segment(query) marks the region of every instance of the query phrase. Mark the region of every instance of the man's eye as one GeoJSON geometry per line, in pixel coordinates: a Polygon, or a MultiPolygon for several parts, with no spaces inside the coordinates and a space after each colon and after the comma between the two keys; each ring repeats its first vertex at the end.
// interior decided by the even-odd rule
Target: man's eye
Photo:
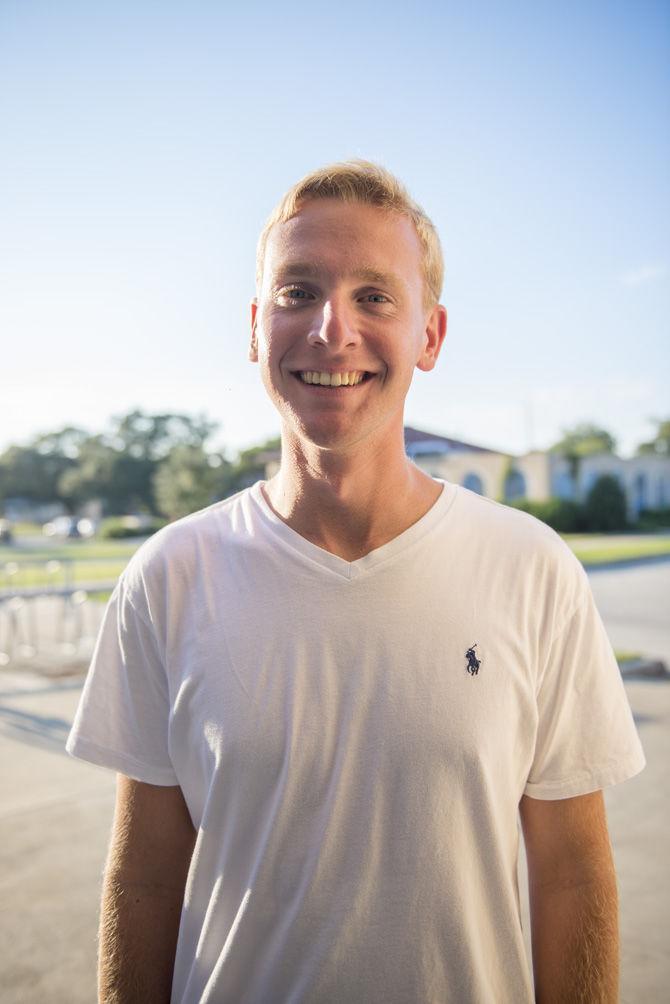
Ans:
{"type": "Polygon", "coordinates": [[[370,294],[365,297],[365,299],[370,302],[377,302],[381,303],[388,302],[388,298],[382,294],[370,294]]]}
{"type": "Polygon", "coordinates": [[[305,290],[295,287],[287,287],[281,291],[280,296],[287,299],[294,300],[301,300],[306,299],[308,295],[305,290]]]}

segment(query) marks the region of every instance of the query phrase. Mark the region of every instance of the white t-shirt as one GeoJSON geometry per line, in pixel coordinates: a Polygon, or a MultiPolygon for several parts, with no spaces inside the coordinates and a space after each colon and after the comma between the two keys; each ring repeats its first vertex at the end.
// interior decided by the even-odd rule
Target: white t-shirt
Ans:
{"type": "Polygon", "coordinates": [[[198,834],[186,889],[175,962],[173,1004],[404,1004],[533,1001],[532,983],[524,955],[517,890],[518,804],[522,794],[550,800],[587,793],[635,775],[645,763],[616,663],[581,566],[557,534],[534,518],[447,483],[430,511],[396,539],[351,563],[305,540],[276,517],[259,485],[166,527],[137,551],[111,598],[67,749],[73,754],[153,785],[180,785],[198,834]]]}

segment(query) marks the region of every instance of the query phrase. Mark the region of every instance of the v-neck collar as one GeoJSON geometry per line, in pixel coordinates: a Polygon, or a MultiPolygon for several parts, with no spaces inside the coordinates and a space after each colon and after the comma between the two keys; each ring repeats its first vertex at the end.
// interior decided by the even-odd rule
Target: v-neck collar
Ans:
{"type": "Polygon", "coordinates": [[[262,490],[267,482],[258,480],[250,489],[250,496],[260,516],[277,539],[305,559],[348,580],[353,580],[395,557],[420,540],[446,515],[455,497],[456,486],[440,479],[434,479],[443,486],[440,494],[429,510],[413,524],[394,538],[360,558],[350,562],[330,552],[308,540],[283,521],[269,505],[262,490]]]}

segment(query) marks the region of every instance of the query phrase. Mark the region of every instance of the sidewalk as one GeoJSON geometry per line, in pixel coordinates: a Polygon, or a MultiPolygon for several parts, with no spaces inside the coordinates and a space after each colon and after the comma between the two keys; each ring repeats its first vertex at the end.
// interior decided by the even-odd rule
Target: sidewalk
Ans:
{"type": "MultiPolygon", "coordinates": [[[[91,1004],[95,999],[95,948],[99,886],[113,809],[114,776],[107,771],[70,759],[62,749],[78,699],[81,681],[49,680],[32,675],[0,671],[0,785],[4,794],[0,811],[0,896],[4,905],[0,922],[0,997],[5,1004],[91,1004]]],[[[670,682],[632,681],[626,685],[648,759],[648,767],[640,776],[607,792],[610,826],[620,880],[622,945],[622,1004],[665,1000],[670,974],[667,952],[667,932],[670,927],[669,871],[667,849],[668,809],[667,765],[670,761],[670,682]]]]}
{"type": "Polygon", "coordinates": [[[81,682],[49,681],[39,677],[1,672],[0,677],[0,787],[4,794],[0,811],[0,896],[3,906],[0,928],[1,961],[0,998],[6,1004],[91,1004],[95,999],[95,940],[98,890],[113,806],[114,776],[110,773],[72,760],[62,749],[79,696],[81,682]]]}

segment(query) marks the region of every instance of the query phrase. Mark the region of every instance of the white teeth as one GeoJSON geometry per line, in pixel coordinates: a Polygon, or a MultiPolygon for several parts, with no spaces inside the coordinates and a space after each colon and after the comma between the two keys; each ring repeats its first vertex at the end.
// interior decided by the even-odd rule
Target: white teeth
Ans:
{"type": "Polygon", "coordinates": [[[301,379],[308,384],[317,384],[323,386],[331,386],[335,387],[356,385],[363,380],[364,373],[360,371],[356,371],[340,373],[333,373],[313,371],[301,371],[299,374],[301,379]]]}

